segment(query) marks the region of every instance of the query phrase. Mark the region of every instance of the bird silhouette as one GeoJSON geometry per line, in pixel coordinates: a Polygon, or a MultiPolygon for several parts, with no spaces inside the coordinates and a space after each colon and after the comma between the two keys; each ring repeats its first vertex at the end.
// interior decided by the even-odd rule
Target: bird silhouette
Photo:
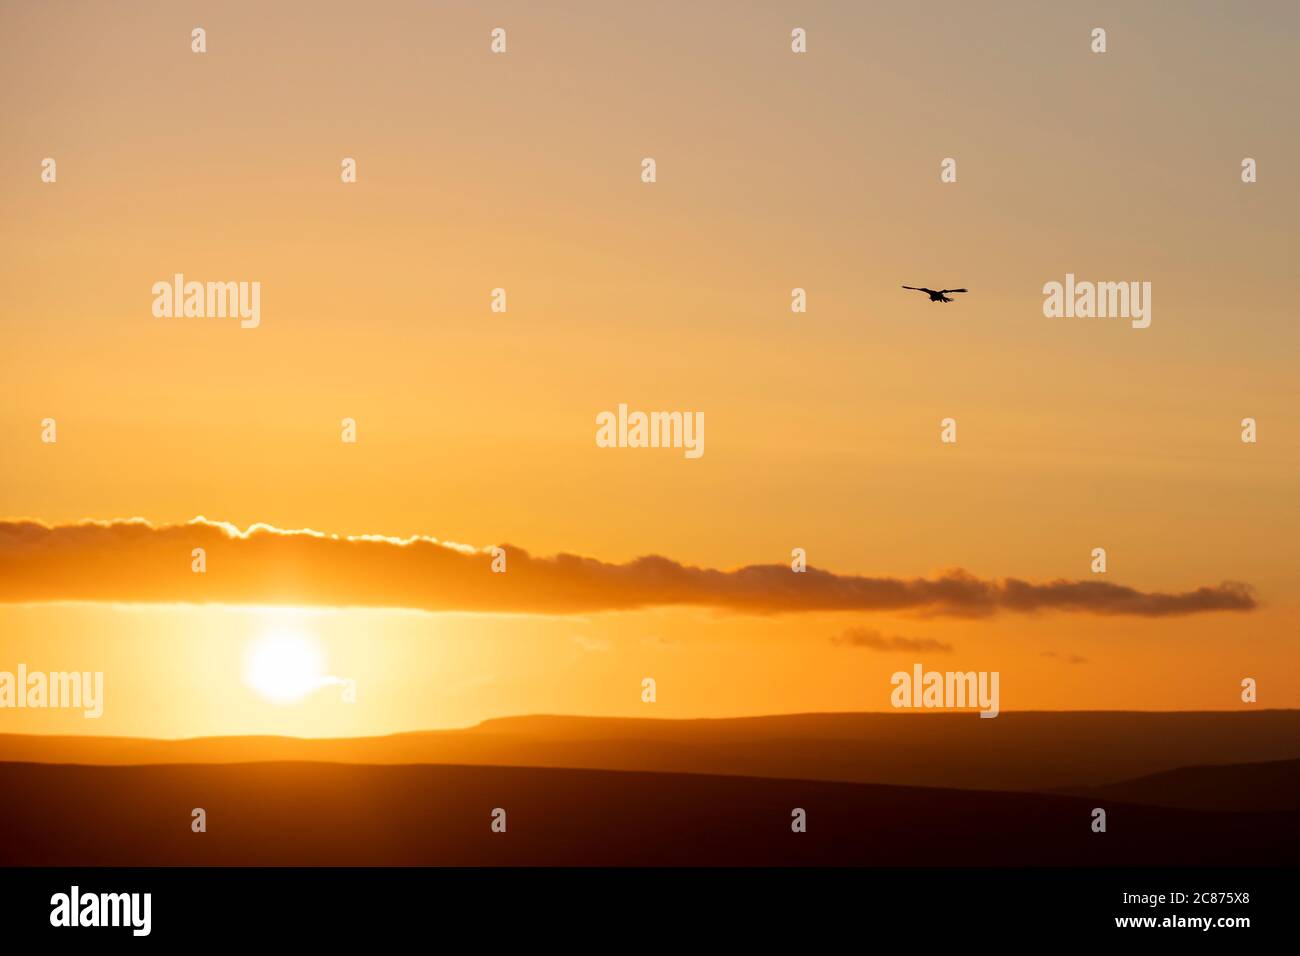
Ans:
{"type": "Polygon", "coordinates": [[[945,303],[954,301],[946,296],[947,293],[964,293],[968,291],[967,289],[948,289],[936,291],[928,288],[903,286],[901,288],[917,291],[921,291],[927,293],[932,301],[945,303]]]}

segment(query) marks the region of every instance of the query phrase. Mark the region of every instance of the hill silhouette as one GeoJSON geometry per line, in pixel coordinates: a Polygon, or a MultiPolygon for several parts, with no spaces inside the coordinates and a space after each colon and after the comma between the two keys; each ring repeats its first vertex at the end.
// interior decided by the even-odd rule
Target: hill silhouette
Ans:
{"type": "Polygon", "coordinates": [[[1105,786],[1075,792],[1080,795],[1150,805],[1212,811],[1300,811],[1300,760],[1246,764],[1184,767],[1105,786]]]}
{"type": "Polygon", "coordinates": [[[7,835],[0,843],[0,865],[126,866],[181,865],[992,865],[1277,864],[1295,861],[1300,850],[1300,813],[1203,812],[1107,803],[1108,832],[1091,832],[1092,798],[727,776],[523,768],[275,763],[114,767],[12,763],[0,765],[0,813],[7,835]],[[505,834],[490,831],[491,813],[498,806],[507,812],[505,834]],[[193,807],[205,808],[208,832],[191,832],[193,807]],[[807,811],[807,833],[791,832],[792,809],[807,811]]]}
{"type": "Polygon", "coordinates": [[[700,773],[970,789],[1058,791],[1100,787],[1184,767],[1300,759],[1300,711],[1270,710],[1251,712],[1008,712],[991,721],[969,714],[809,714],[711,720],[670,720],[539,716],[491,720],[464,730],[421,732],[369,738],[307,739],[281,737],[222,737],[173,740],[126,738],[0,735],[0,760],[98,765],[312,761],[379,764],[454,764],[529,767],[560,767],[668,773],[700,773]]]}

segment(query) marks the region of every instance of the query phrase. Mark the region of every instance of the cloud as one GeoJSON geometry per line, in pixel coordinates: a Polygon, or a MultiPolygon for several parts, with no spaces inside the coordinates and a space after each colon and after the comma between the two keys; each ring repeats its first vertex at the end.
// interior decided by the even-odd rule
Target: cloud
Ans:
{"type": "Polygon", "coordinates": [[[896,611],[968,617],[1043,611],[1158,617],[1214,611],[1249,611],[1257,606],[1249,585],[1230,582],[1179,593],[1148,593],[1111,583],[1060,580],[1034,583],[1013,579],[985,580],[958,569],[925,579],[842,575],[815,568],[796,574],[785,564],[752,565],[728,571],[687,566],[664,557],[648,555],[620,565],[565,553],[543,559],[506,544],[507,572],[493,574],[491,550],[446,543],[430,537],[341,536],[311,531],[287,531],[259,524],[242,531],[232,525],[198,518],[185,524],[155,525],[141,519],[48,526],[32,520],[0,521],[0,603],[74,601],[386,607],[442,611],[472,611],[558,614],[626,610],[663,606],[691,606],[760,614],[823,611],[896,611]],[[191,551],[205,549],[206,574],[191,571],[191,551]]]}
{"type": "Polygon", "coordinates": [[[900,636],[886,636],[876,630],[863,627],[855,627],[831,638],[832,643],[842,646],[848,646],[880,651],[897,651],[934,652],[947,653],[953,650],[952,645],[935,639],[900,636]]]}
{"type": "Polygon", "coordinates": [[[1061,655],[1054,651],[1044,651],[1043,656],[1061,659],[1070,664],[1082,664],[1089,663],[1087,659],[1076,654],[1061,655]]]}

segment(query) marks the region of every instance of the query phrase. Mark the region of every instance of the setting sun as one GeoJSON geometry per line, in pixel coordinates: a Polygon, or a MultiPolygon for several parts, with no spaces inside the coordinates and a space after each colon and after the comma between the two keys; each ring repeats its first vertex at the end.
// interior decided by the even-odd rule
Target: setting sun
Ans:
{"type": "Polygon", "coordinates": [[[322,656],[318,643],[304,632],[295,629],[275,628],[264,633],[249,646],[246,653],[244,671],[245,683],[267,700],[281,705],[295,703],[323,685],[324,681],[322,656]]]}

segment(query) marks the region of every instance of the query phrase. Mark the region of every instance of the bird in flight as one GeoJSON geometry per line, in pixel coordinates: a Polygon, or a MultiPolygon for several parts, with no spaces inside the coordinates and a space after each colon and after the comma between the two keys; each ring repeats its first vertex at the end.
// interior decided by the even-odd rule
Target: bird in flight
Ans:
{"type": "Polygon", "coordinates": [[[949,289],[936,291],[928,288],[903,286],[901,288],[917,291],[921,291],[928,294],[931,301],[948,303],[954,300],[947,298],[947,293],[964,293],[968,291],[967,289],[949,289]]]}

